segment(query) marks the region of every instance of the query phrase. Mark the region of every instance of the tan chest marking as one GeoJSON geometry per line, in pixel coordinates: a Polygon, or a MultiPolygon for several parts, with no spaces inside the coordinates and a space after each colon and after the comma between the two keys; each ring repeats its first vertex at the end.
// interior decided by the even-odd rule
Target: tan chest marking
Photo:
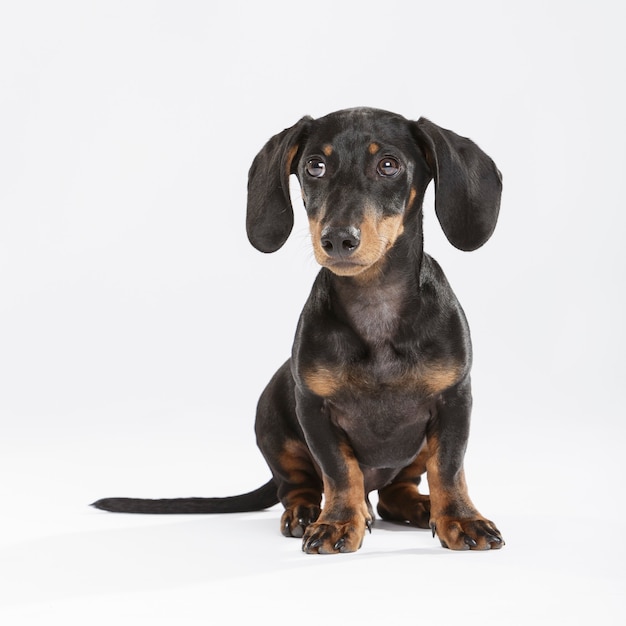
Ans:
{"type": "Polygon", "coordinates": [[[345,368],[334,366],[316,366],[305,372],[303,378],[307,388],[317,395],[324,398],[331,398],[342,391],[369,393],[382,389],[404,391],[416,390],[428,397],[441,393],[461,380],[462,368],[458,363],[449,363],[441,361],[424,364],[410,368],[394,377],[387,380],[379,380],[374,376],[368,374],[368,368],[356,366],[345,368]]]}

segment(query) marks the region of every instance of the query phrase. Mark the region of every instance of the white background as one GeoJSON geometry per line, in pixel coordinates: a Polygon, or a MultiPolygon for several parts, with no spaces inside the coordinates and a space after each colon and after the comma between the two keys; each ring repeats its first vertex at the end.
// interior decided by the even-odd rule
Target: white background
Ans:
{"type": "Polygon", "coordinates": [[[626,618],[624,491],[624,293],[625,58],[622,9],[617,1],[487,1],[141,2],[1,2],[0,9],[0,616],[3,624],[200,624],[248,619],[293,623],[385,623],[622,624],[626,618]],[[226,495],[254,488],[270,476],[252,437],[256,398],[274,371],[288,355],[296,321],[316,271],[301,211],[290,241],[275,255],[262,255],[248,244],[244,230],[247,169],[266,139],[301,118],[361,104],[389,109],[415,119],[422,115],[479,143],[505,175],[501,219],[492,240],[476,253],[462,253],[448,245],[433,217],[432,194],[425,200],[425,248],[441,262],[469,317],[475,346],[473,430],[466,463],[471,495],[483,513],[496,521],[508,543],[501,552],[452,554],[426,532],[379,523],[356,555],[309,557],[278,532],[279,506],[261,513],[210,517],[132,517],[99,513],[87,505],[101,496],[226,495]]]}

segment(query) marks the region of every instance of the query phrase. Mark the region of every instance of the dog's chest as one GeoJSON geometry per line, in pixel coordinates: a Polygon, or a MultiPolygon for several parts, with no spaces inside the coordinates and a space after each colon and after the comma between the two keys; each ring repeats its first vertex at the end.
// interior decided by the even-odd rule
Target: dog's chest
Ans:
{"type": "Polygon", "coordinates": [[[414,355],[406,354],[398,340],[401,334],[406,335],[414,314],[411,310],[403,307],[399,298],[391,291],[377,293],[373,298],[362,298],[348,305],[345,310],[349,323],[346,331],[347,345],[345,352],[336,354],[336,366],[341,372],[342,390],[347,393],[379,393],[386,389],[402,387],[408,390],[405,379],[414,369],[414,355]]]}
{"type": "Polygon", "coordinates": [[[342,371],[343,392],[356,394],[371,393],[379,394],[390,389],[410,393],[415,390],[413,382],[406,379],[417,376],[416,352],[409,354],[401,346],[400,337],[410,335],[416,312],[407,303],[405,285],[391,283],[343,299],[342,304],[348,323],[349,344],[352,348],[352,354],[348,348],[345,361],[336,363],[342,371]]]}
{"type": "Polygon", "coordinates": [[[420,332],[417,305],[407,297],[406,284],[390,283],[378,289],[341,294],[340,303],[345,325],[331,337],[322,338],[323,345],[311,346],[317,356],[300,369],[302,378],[309,390],[321,397],[333,401],[336,405],[355,406],[362,404],[371,405],[376,398],[385,397],[386,406],[396,406],[407,413],[458,381],[462,368],[460,361],[431,356],[442,351],[433,350],[432,341],[428,355],[422,352],[418,338],[420,332]]]}

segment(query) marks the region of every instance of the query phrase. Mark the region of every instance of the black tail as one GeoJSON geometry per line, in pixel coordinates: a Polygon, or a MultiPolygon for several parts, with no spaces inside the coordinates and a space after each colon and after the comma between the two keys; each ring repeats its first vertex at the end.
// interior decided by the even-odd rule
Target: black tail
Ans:
{"type": "Polygon", "coordinates": [[[100,499],[91,505],[96,508],[112,512],[150,514],[194,514],[231,513],[257,511],[270,507],[278,503],[277,488],[273,480],[271,480],[262,486],[248,493],[228,497],[206,498],[199,497],[187,498],[161,499],[109,498],[100,499]]]}

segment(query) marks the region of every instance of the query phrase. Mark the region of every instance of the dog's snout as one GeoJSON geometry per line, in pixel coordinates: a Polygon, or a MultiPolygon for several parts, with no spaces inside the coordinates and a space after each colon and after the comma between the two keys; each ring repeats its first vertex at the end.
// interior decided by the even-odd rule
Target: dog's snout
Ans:
{"type": "Polygon", "coordinates": [[[323,249],[330,257],[337,258],[346,257],[350,255],[359,247],[361,240],[361,236],[360,229],[351,226],[349,227],[327,227],[322,231],[320,242],[323,249]]]}

